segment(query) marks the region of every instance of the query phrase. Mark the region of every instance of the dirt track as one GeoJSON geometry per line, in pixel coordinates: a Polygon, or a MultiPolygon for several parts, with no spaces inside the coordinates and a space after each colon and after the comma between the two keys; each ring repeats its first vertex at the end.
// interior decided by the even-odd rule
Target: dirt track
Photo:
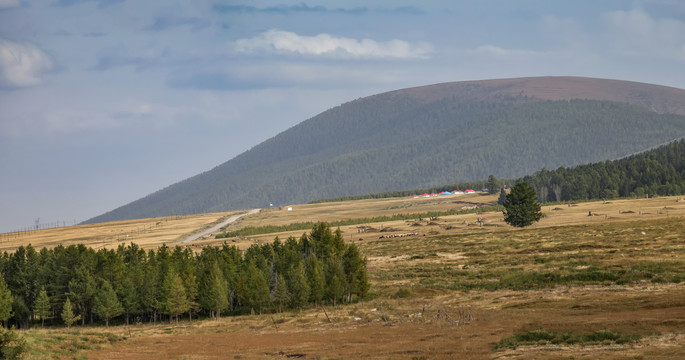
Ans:
{"type": "Polygon", "coordinates": [[[210,234],[219,230],[220,228],[232,223],[245,216],[257,213],[261,210],[259,209],[252,209],[246,213],[235,215],[230,217],[224,221],[214,226],[199,233],[188,236],[188,237],[180,242],[184,243],[191,242],[196,240],[206,235],[210,234]]]}

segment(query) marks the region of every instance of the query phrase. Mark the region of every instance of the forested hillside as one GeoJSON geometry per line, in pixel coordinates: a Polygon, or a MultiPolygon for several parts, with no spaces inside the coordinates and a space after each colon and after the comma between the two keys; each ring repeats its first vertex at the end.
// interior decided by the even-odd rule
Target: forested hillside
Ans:
{"type": "Polygon", "coordinates": [[[521,177],[543,167],[554,168],[619,158],[685,136],[685,117],[665,112],[683,113],[680,107],[671,105],[685,103],[685,91],[651,85],[595,79],[563,78],[526,79],[442,84],[381,94],[353,101],[329,110],[297,125],[211,170],[168,187],[153,194],[88,221],[92,222],[217,211],[304,202],[324,198],[438,186],[482,179],[491,174],[501,178],[521,177]],[[539,95],[549,89],[547,98],[563,98],[567,86],[570,100],[541,100],[539,95]],[[600,100],[572,99],[585,93],[600,100]]]}
{"type": "Polygon", "coordinates": [[[560,201],[611,198],[634,196],[643,197],[649,195],[672,195],[685,194],[685,138],[672,143],[638,154],[620,160],[600,162],[570,168],[562,167],[552,171],[544,169],[522,179],[535,187],[540,201],[560,201]]]}

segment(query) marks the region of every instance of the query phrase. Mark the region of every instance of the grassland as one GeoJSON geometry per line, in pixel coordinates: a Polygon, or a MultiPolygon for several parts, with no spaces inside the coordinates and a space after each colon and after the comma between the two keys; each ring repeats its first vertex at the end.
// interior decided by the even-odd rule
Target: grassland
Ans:
{"type": "Polygon", "coordinates": [[[115,248],[120,244],[134,242],[144,249],[156,248],[165,243],[170,244],[179,242],[187,236],[200,231],[233,215],[242,212],[233,210],[233,212],[215,213],[121,221],[97,224],[70,226],[19,233],[1,234],[0,239],[0,251],[13,251],[18,247],[30,244],[37,248],[61,245],[65,246],[82,243],[97,249],[104,248],[115,248]]]}
{"type": "MultiPolygon", "coordinates": [[[[532,227],[518,230],[505,225],[499,212],[479,213],[341,226],[345,239],[356,243],[367,257],[372,290],[369,300],[346,306],[305,309],[284,313],[234,317],[181,323],[102,328],[33,330],[24,333],[32,344],[51,342],[43,340],[64,336],[62,345],[45,346],[44,352],[29,354],[28,359],[86,357],[90,359],[210,359],[221,358],[244,359],[280,358],[333,359],[356,358],[418,359],[485,358],[512,359],[627,359],[679,359],[685,356],[685,202],[672,197],[549,205],[543,207],[544,218],[532,227]],[[110,335],[73,335],[74,330],[86,334],[109,331],[110,335]],[[393,234],[414,234],[402,237],[389,237],[393,234]]],[[[406,213],[417,214],[491,204],[495,197],[477,195],[466,197],[439,197],[416,199],[387,199],[293,206],[293,210],[272,208],[242,219],[229,228],[375,217],[406,213]]],[[[278,237],[301,236],[302,230],[219,240],[208,237],[191,245],[206,246],[228,242],[243,247],[278,237]]],[[[165,242],[172,243],[195,226],[204,227],[228,214],[212,214],[195,221],[165,242]]],[[[144,243],[150,248],[162,238],[151,228],[144,243]]]]}

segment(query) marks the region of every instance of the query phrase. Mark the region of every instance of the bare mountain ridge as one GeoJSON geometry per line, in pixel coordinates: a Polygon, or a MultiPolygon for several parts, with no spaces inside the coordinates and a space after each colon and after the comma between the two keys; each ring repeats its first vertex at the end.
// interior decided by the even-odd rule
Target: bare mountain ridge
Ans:
{"type": "Polygon", "coordinates": [[[583,99],[609,101],[627,103],[643,106],[659,114],[672,114],[685,115],[685,90],[677,88],[631,81],[577,77],[535,77],[451,82],[415,87],[392,91],[386,94],[399,94],[413,97],[429,103],[452,95],[467,100],[484,100],[501,96],[522,96],[544,100],[560,100],[583,99]]]}
{"type": "Polygon", "coordinates": [[[528,78],[456,82],[408,88],[357,99],[325,111],[286,130],[213,169],[182,181],[88,221],[92,222],[209,212],[299,203],[325,198],[437,186],[484,179],[490,174],[503,178],[524,176],[544,167],[551,169],[618,158],[654,147],[685,135],[685,90],[634,82],[574,77],[539,77],[528,78]]]}

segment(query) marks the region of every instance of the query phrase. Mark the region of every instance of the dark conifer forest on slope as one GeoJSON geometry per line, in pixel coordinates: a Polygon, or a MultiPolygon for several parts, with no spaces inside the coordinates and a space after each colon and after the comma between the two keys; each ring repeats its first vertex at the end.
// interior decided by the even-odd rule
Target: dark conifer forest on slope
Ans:
{"type": "Polygon", "coordinates": [[[542,169],[522,179],[535,187],[538,193],[538,198],[540,202],[616,198],[621,197],[641,197],[653,195],[674,195],[685,194],[685,138],[666,145],[621,159],[577,166],[572,168],[561,167],[553,171],[542,169]]]}
{"type": "MultiPolygon", "coordinates": [[[[328,110],[291,128],[211,170],[180,182],[88,221],[93,222],[218,211],[308,202],[316,199],[438,186],[483,179],[493,174],[500,178],[518,178],[543,168],[571,167],[582,164],[621,158],[685,136],[685,116],[667,113],[672,109],[680,115],[682,109],[667,105],[680,103],[672,99],[685,99],[685,91],[644,84],[592,79],[591,85],[610,83],[612,87],[597,99],[571,99],[542,100],[508,83],[506,87],[488,82],[444,84],[380,94],[356,100],[328,110]],[[621,91],[615,90],[617,82],[622,85],[621,91]],[[606,101],[607,97],[626,101],[606,101]],[[619,93],[632,94],[622,98],[619,93]]],[[[572,84],[578,90],[579,78],[561,78],[554,83],[556,95],[572,84]]],[[[528,87],[538,79],[524,79],[528,87]]]]}
{"type": "Polygon", "coordinates": [[[571,167],[562,166],[554,170],[541,169],[521,178],[498,179],[491,174],[487,180],[483,179],[476,181],[445,185],[435,187],[392,191],[380,193],[346,196],[316,200],[311,203],[331,202],[377,198],[402,197],[425,193],[439,193],[445,191],[472,189],[487,187],[496,190],[490,193],[498,193],[502,186],[509,185],[524,181],[533,186],[536,190],[539,202],[561,202],[566,201],[608,199],[624,197],[664,196],[685,194],[685,137],[662,146],[615,160],[598,162],[571,167]]]}

